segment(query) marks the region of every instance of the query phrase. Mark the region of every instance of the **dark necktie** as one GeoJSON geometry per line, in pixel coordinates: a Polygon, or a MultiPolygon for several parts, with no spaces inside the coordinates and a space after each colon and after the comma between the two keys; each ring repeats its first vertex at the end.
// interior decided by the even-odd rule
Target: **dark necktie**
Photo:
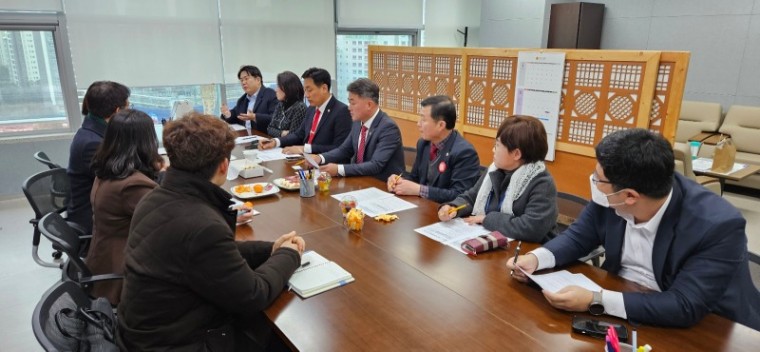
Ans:
{"type": "Polygon", "coordinates": [[[366,126],[362,125],[360,135],[358,150],[357,159],[357,163],[362,163],[364,160],[364,155],[366,142],[367,128],[366,126]]]}
{"type": "Polygon", "coordinates": [[[438,148],[436,144],[431,143],[431,146],[429,160],[432,161],[436,159],[437,158],[439,149],[438,148]]]}

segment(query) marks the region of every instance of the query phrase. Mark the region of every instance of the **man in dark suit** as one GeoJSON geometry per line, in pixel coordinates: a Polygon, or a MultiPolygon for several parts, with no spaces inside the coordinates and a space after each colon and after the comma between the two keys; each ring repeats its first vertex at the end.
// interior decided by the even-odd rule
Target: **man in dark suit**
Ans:
{"type": "MultiPolygon", "coordinates": [[[[593,292],[577,286],[568,286],[556,293],[544,291],[545,298],[556,308],[572,311],[588,311],[594,314],[609,314],[638,323],[666,326],[686,327],[696,324],[708,313],[715,313],[760,331],[760,293],[753,284],[749,272],[746,221],[730,203],[696,183],[674,172],[674,156],[670,145],[663,137],[644,129],[631,129],[611,133],[596,146],[597,165],[590,179],[593,201],[567,230],[540,248],[518,257],[516,265],[528,272],[572,263],[601,244],[606,249],[606,258],[602,267],[608,271],[640,284],[652,292],[619,292],[608,290],[593,292]]],[[[514,275],[521,281],[528,280],[518,269],[514,275]]],[[[514,267],[511,257],[506,264],[509,269],[514,267]]]]}
{"type": "Polygon", "coordinates": [[[269,149],[277,147],[285,147],[283,152],[287,154],[316,153],[322,153],[335,149],[345,140],[351,129],[351,118],[347,106],[338,100],[330,93],[331,79],[329,72],[320,68],[309,68],[302,75],[306,99],[310,102],[310,106],[306,112],[306,117],[300,127],[292,131],[284,137],[263,141],[259,145],[261,149],[269,149]]]}
{"type": "Polygon", "coordinates": [[[473,186],[478,180],[480,176],[479,167],[479,158],[473,146],[454,130],[456,119],[456,106],[450,97],[442,95],[425,98],[421,103],[422,108],[417,125],[421,135],[417,143],[417,155],[411,173],[405,173],[401,175],[391,175],[388,179],[388,190],[398,195],[412,195],[430,199],[440,203],[450,202],[473,186]]]}
{"type": "Polygon", "coordinates": [[[123,85],[109,81],[97,81],[90,85],[83,99],[82,108],[82,114],[85,116],[82,125],[75,135],[70,146],[69,162],[67,170],[71,187],[71,195],[67,207],[67,220],[80,228],[79,230],[89,235],[92,231],[93,214],[90,199],[91,190],[96,176],[90,166],[93,156],[103,140],[108,121],[116,112],[129,106],[130,89],[123,85]]]}
{"type": "Polygon", "coordinates": [[[324,165],[320,167],[321,171],[326,172],[333,176],[373,176],[383,180],[387,179],[391,174],[403,172],[404,162],[400,131],[396,123],[379,108],[379,86],[367,78],[361,78],[349,84],[347,89],[349,96],[349,109],[353,122],[352,130],[349,135],[338,148],[322,154],[309,156],[316,162],[324,165]]]}
{"type": "Polygon", "coordinates": [[[222,104],[222,113],[221,118],[231,124],[237,124],[245,126],[247,130],[255,129],[261,132],[266,133],[268,125],[271,121],[273,113],[278,101],[274,90],[263,86],[263,78],[259,69],[255,66],[246,65],[240,68],[238,75],[244,93],[238,100],[235,107],[230,110],[226,104],[222,104]]]}

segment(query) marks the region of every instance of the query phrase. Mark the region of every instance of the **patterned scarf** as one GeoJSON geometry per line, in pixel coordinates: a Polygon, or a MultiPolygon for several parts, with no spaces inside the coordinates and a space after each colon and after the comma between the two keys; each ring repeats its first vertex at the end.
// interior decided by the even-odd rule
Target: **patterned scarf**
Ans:
{"type": "MultiPolygon", "coordinates": [[[[538,162],[523,164],[514,172],[508,185],[504,201],[501,206],[501,212],[511,215],[513,215],[513,202],[521,196],[533,178],[537,175],[545,170],[545,165],[543,161],[538,162]]],[[[473,215],[485,215],[486,202],[492,189],[492,184],[490,176],[486,175],[478,192],[475,203],[473,207],[473,215]]],[[[489,167],[487,173],[490,173],[496,170],[496,166],[492,163],[489,167]]]]}

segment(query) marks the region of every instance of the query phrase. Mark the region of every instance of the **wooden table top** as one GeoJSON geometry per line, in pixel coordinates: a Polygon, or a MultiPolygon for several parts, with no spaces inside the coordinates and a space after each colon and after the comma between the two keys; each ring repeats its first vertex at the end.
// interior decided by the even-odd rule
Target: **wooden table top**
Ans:
{"type": "MultiPolygon", "coordinates": [[[[367,217],[362,233],[351,233],[342,226],[342,216],[337,201],[329,195],[370,187],[384,189],[385,183],[370,177],[333,178],[330,193],[318,193],[313,198],[301,198],[298,192],[282,191],[273,196],[253,200],[255,209],[262,212],[248,225],[237,227],[237,240],[272,240],[294,229],[305,238],[307,250],[314,250],[348,270],[357,279],[353,283],[303,300],[293,292],[284,292],[265,313],[294,349],[306,351],[367,350],[550,350],[603,351],[603,341],[570,332],[573,313],[553,309],[537,289],[510,279],[504,261],[513,254],[514,247],[470,257],[414,232],[416,228],[437,222],[437,203],[416,197],[403,197],[419,207],[398,213],[399,219],[391,223],[381,223],[367,217]]],[[[637,328],[639,345],[649,344],[659,351],[682,350],[754,350],[760,341],[760,332],[712,314],[694,327],[682,329],[641,326],[637,328]]],[[[578,263],[564,269],[583,273],[604,288],[616,290],[640,290],[638,286],[590,265],[578,263]]],[[[269,181],[292,174],[291,162],[276,161],[263,163],[275,173],[245,180],[240,178],[225,185],[226,190],[236,184],[269,181]]],[[[630,333],[631,325],[620,319],[606,316],[601,319],[627,325],[630,333]]],[[[524,253],[538,245],[523,243],[524,253]]]]}
{"type": "Polygon", "coordinates": [[[696,174],[719,178],[735,181],[740,181],[748,177],[753,174],[760,172],[760,165],[758,165],[747,163],[743,163],[747,165],[743,168],[735,172],[726,174],[727,173],[720,173],[714,172],[710,170],[700,171],[694,170],[695,175],[696,174]]]}

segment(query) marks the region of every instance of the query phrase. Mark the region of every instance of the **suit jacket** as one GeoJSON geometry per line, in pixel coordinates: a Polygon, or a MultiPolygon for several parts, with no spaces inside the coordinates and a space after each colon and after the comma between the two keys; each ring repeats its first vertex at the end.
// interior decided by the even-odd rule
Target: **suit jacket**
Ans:
{"type": "Polygon", "coordinates": [[[428,199],[441,203],[452,201],[460,194],[471,188],[478,180],[480,176],[479,169],[480,165],[478,155],[471,143],[465,140],[455,129],[446,141],[444,148],[438,151],[438,157],[431,162],[429,158],[431,142],[419,139],[417,145],[417,155],[411,173],[404,173],[405,177],[420,184],[428,186],[428,199]],[[444,171],[440,172],[442,165],[446,165],[444,171]]]}
{"type": "Polygon", "coordinates": [[[90,166],[93,156],[103,140],[107,125],[105,121],[91,115],[86,115],[81,127],[76,133],[70,146],[69,163],[67,170],[71,187],[71,195],[67,208],[67,220],[74,223],[84,229],[86,234],[90,234],[92,230],[92,207],[90,201],[90,195],[95,176],[90,166]]]}
{"type": "MultiPolygon", "coordinates": [[[[262,86],[257,94],[253,111],[256,115],[256,123],[251,126],[260,132],[267,133],[267,128],[272,118],[273,114],[278,102],[275,91],[269,87],[262,86]]],[[[235,107],[230,110],[231,116],[227,119],[222,113],[221,118],[230,123],[234,123],[242,125],[245,125],[245,121],[238,118],[238,115],[242,113],[247,113],[247,109],[249,101],[246,94],[243,94],[238,100],[235,107]]]]}
{"type": "MultiPolygon", "coordinates": [[[[655,237],[652,258],[654,276],[662,291],[658,293],[623,292],[626,315],[632,321],[656,325],[686,327],[696,324],[708,313],[715,313],[760,331],[760,293],[751,280],[748,264],[747,236],[745,230],[746,222],[738,210],[722,198],[679,174],[675,174],[671,200],[663,216],[655,237]]],[[[564,232],[544,246],[554,254],[558,266],[570,263],[588,253],[598,245],[603,245],[606,251],[603,268],[617,274],[621,268],[622,249],[626,224],[625,220],[615,214],[615,210],[590,203],[575,222],[564,232]]]]}
{"type": "MultiPolygon", "coordinates": [[[[345,140],[351,130],[352,120],[346,105],[338,100],[333,96],[326,106],[324,114],[320,117],[320,121],[313,140],[311,144],[312,152],[316,154],[327,152],[336,148],[345,140]]],[[[306,117],[300,127],[279,140],[282,147],[294,145],[302,145],[307,143],[317,107],[310,106],[307,110],[305,115],[306,117]]]]}
{"type": "MultiPolygon", "coordinates": [[[[123,179],[103,180],[97,177],[92,187],[91,198],[93,213],[93,235],[87,256],[86,261],[88,267],[94,275],[113,273],[122,275],[124,263],[124,251],[133,214],[137,205],[142,198],[157,186],[156,182],[138,171],[123,179]]],[[[107,297],[113,306],[120,302],[122,280],[108,280],[100,282],[96,282],[90,294],[96,297],[107,297]]]]}
{"type": "Polygon", "coordinates": [[[126,247],[122,299],[118,307],[119,333],[123,351],[171,351],[241,350],[240,346],[234,346],[235,335],[243,333],[247,324],[255,324],[257,316],[280,295],[292,274],[300,265],[299,253],[289,248],[280,248],[272,252],[273,242],[252,241],[236,242],[234,238],[236,211],[229,209],[231,195],[207,180],[180,170],[169,168],[161,185],[143,198],[134,212],[126,247]],[[227,342],[227,348],[215,344],[227,342]],[[220,337],[219,331],[228,331],[220,337]]]}
{"type": "Polygon", "coordinates": [[[360,133],[362,122],[354,121],[349,135],[338,148],[323,154],[326,163],[344,163],[345,176],[373,176],[385,181],[391,174],[401,174],[404,170],[404,158],[400,131],[396,123],[383,112],[379,111],[372,123],[368,132],[365,147],[364,160],[361,164],[356,163],[360,133]]]}

